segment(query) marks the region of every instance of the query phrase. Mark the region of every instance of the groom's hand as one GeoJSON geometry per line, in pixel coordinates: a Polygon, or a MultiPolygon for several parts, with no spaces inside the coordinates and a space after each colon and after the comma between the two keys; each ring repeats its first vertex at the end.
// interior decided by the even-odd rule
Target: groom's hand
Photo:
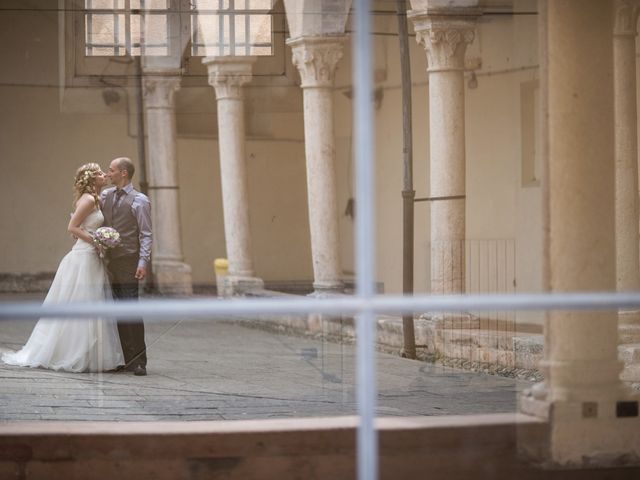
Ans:
{"type": "Polygon", "coordinates": [[[146,268],[144,267],[138,267],[135,274],[135,278],[139,280],[143,280],[146,276],[146,268]]]}

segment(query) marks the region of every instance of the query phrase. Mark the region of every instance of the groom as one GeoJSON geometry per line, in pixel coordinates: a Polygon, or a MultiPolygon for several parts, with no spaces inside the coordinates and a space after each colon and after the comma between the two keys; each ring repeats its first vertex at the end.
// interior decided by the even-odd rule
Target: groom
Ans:
{"type": "MultiPolygon", "coordinates": [[[[104,225],[114,228],[120,233],[121,244],[107,252],[109,260],[108,267],[114,299],[138,299],[138,282],[146,277],[151,251],[152,237],[150,203],[148,197],[134,189],[131,182],[135,169],[131,160],[125,157],[119,157],[111,161],[107,175],[115,188],[108,188],[101,193],[102,208],[105,219],[104,225]]],[[[125,369],[133,372],[138,376],[146,375],[147,356],[144,335],[144,325],[141,318],[118,321],[118,329],[126,364],[125,369]]]]}

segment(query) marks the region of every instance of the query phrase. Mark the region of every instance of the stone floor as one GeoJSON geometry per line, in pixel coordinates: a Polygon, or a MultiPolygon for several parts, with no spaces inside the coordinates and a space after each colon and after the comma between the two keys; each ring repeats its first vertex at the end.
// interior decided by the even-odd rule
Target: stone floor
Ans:
{"type": "MultiPolygon", "coordinates": [[[[346,415],[355,413],[355,350],[353,346],[288,336],[223,322],[176,322],[147,324],[147,342],[149,353],[148,377],[136,377],[128,373],[77,374],[8,366],[0,362],[0,420],[191,420],[246,419],[346,415]]],[[[515,412],[517,392],[529,384],[522,381],[456,370],[378,353],[377,358],[379,401],[378,414],[388,416],[470,414],[515,412]]],[[[18,349],[28,337],[34,321],[5,321],[0,324],[0,350],[18,349]]]]}

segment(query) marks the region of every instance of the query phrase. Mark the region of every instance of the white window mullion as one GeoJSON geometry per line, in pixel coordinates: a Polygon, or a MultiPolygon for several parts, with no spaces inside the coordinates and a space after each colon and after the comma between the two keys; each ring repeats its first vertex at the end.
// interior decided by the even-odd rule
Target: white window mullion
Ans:
{"type": "Polygon", "coordinates": [[[119,18],[117,6],[117,0],[113,0],[113,12],[114,10],[113,17],[114,27],[113,31],[114,53],[115,56],[119,56],[120,52],[119,41],[120,34],[119,29],[119,18]]]}
{"type": "MultiPolygon", "coordinates": [[[[251,55],[251,34],[250,36],[251,29],[250,25],[251,16],[251,12],[247,11],[245,17],[245,53],[247,56],[251,55]]],[[[249,10],[250,8],[249,4],[249,0],[247,0],[247,10],[249,10]]]]}
{"type": "Polygon", "coordinates": [[[236,16],[235,9],[235,0],[229,0],[229,49],[230,55],[235,55],[235,20],[236,16]]]}
{"type": "MultiPolygon", "coordinates": [[[[86,47],[86,55],[89,56],[93,55],[93,21],[93,17],[91,13],[87,13],[85,17],[85,29],[86,27],[85,42],[87,43],[86,47]]],[[[91,12],[92,6],[92,0],[86,0],[85,11],[91,12]]]]}
{"type": "Polygon", "coordinates": [[[146,0],[140,0],[140,27],[139,25],[140,31],[140,56],[143,57],[146,53],[145,27],[146,4],[146,0]]]}
{"type": "Polygon", "coordinates": [[[131,28],[131,15],[130,0],[125,0],[125,44],[126,54],[132,56],[132,49],[131,28]]]}
{"type": "Polygon", "coordinates": [[[223,56],[224,52],[224,23],[223,4],[223,0],[219,0],[218,6],[219,18],[218,16],[219,26],[219,43],[218,54],[223,56]]]}

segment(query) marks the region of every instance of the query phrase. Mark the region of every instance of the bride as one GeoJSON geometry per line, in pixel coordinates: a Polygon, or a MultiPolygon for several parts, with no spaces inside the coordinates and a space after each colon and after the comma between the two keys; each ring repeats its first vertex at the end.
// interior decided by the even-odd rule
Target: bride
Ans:
{"type": "MultiPolygon", "coordinates": [[[[118,333],[116,320],[97,317],[88,319],[43,318],[38,321],[29,339],[21,350],[3,354],[2,359],[6,364],[31,367],[37,367],[74,372],[94,372],[112,370],[125,363],[118,333]]],[[[104,220],[99,203],[99,194],[106,181],[104,173],[97,163],[88,163],[78,169],[75,176],[73,204],[75,208],[67,229],[77,240],[70,252],[62,259],[43,304],[78,302],[97,302],[96,314],[107,306],[104,302],[111,298],[111,291],[105,267],[93,243],[91,233],[101,226],[104,220]]]]}

